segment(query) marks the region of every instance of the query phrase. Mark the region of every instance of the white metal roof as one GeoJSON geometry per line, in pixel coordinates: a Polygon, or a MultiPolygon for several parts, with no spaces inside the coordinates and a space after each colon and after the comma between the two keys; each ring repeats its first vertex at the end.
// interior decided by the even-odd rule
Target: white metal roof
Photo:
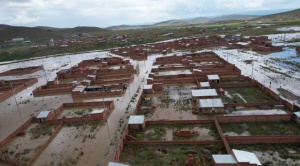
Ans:
{"type": "Polygon", "coordinates": [[[146,116],[142,115],[131,115],[129,119],[128,124],[143,124],[144,122],[144,117],[146,116]]]}
{"type": "Polygon", "coordinates": [[[200,82],[200,86],[203,87],[210,87],[210,86],[209,82],[200,82]]]}
{"type": "Polygon", "coordinates": [[[78,91],[79,92],[83,92],[86,87],[87,86],[80,85],[78,86],[77,86],[72,90],[73,92],[78,91]]]}
{"type": "Polygon", "coordinates": [[[243,45],[244,46],[249,44],[251,43],[243,42],[238,42],[235,44],[239,45],[243,45]]]}
{"type": "Polygon", "coordinates": [[[94,114],[103,113],[104,111],[104,109],[93,109],[90,113],[90,114],[94,114]]]}
{"type": "Polygon", "coordinates": [[[202,70],[198,69],[193,69],[193,71],[202,72],[202,70]]]}
{"type": "Polygon", "coordinates": [[[209,81],[210,80],[219,80],[219,78],[220,80],[219,75],[207,75],[209,81]]]}
{"type": "Polygon", "coordinates": [[[110,162],[109,161],[108,166],[131,166],[127,164],[125,164],[114,162],[110,162]]]}
{"type": "Polygon", "coordinates": [[[95,75],[87,75],[87,77],[95,78],[97,76],[95,75]]]}
{"type": "Polygon", "coordinates": [[[193,98],[194,97],[198,97],[213,96],[218,96],[218,95],[215,89],[198,89],[196,90],[191,90],[193,98]]]}
{"type": "Polygon", "coordinates": [[[213,159],[215,162],[215,163],[220,164],[237,164],[237,161],[236,160],[232,155],[228,154],[223,154],[221,155],[212,155],[213,159]]]}
{"type": "Polygon", "coordinates": [[[151,84],[146,84],[148,85],[144,85],[143,88],[144,89],[153,89],[153,85],[151,84]]]}
{"type": "Polygon", "coordinates": [[[84,79],[86,80],[81,81],[84,82],[90,83],[92,81],[90,80],[84,79]]]}
{"type": "Polygon", "coordinates": [[[249,152],[240,150],[232,149],[233,153],[234,153],[235,157],[236,158],[238,162],[249,162],[251,164],[262,165],[254,153],[249,152]]]}
{"type": "Polygon", "coordinates": [[[219,98],[215,98],[217,99],[199,99],[199,107],[202,108],[210,108],[214,107],[218,108],[220,107],[224,107],[222,100],[219,98]]]}
{"type": "Polygon", "coordinates": [[[300,111],[298,112],[294,112],[295,115],[299,118],[300,118],[300,111]]]}
{"type": "Polygon", "coordinates": [[[152,69],[158,69],[160,67],[158,65],[154,65],[153,64],[152,69]]]}
{"type": "Polygon", "coordinates": [[[48,114],[49,116],[50,111],[42,111],[38,114],[37,118],[47,118],[48,114]]]}

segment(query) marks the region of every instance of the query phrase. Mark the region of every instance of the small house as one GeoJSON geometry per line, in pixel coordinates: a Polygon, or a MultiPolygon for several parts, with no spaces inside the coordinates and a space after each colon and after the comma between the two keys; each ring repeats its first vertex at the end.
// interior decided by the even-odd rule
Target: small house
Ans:
{"type": "Polygon", "coordinates": [[[145,128],[145,121],[144,117],[146,116],[142,115],[131,115],[128,122],[128,126],[129,130],[144,130],[145,128]]]}
{"type": "Polygon", "coordinates": [[[127,164],[116,162],[110,162],[109,161],[108,166],[129,166],[131,165],[127,164]]]}
{"type": "Polygon", "coordinates": [[[153,86],[152,84],[146,84],[148,85],[144,85],[143,88],[143,93],[145,94],[149,94],[154,93],[153,86]]]}
{"type": "Polygon", "coordinates": [[[260,166],[262,165],[254,153],[249,152],[240,150],[232,149],[233,153],[234,154],[220,154],[212,155],[212,159],[213,161],[212,165],[215,166],[237,166],[241,165],[246,166],[260,166]]]}
{"type": "Polygon", "coordinates": [[[213,113],[223,113],[224,111],[224,106],[222,100],[219,98],[215,98],[213,99],[199,99],[197,104],[198,104],[199,113],[208,113],[206,114],[213,113]]]}
{"type": "Polygon", "coordinates": [[[153,86],[154,91],[163,91],[163,83],[154,83],[153,86]]]}
{"type": "Polygon", "coordinates": [[[234,157],[233,155],[229,154],[220,154],[216,155],[212,155],[213,162],[213,166],[228,166],[226,165],[230,166],[237,165],[238,163],[234,157]]]}
{"type": "Polygon", "coordinates": [[[89,112],[89,115],[92,116],[99,117],[100,120],[101,118],[101,120],[106,118],[108,110],[107,112],[107,109],[101,108],[103,109],[94,109],[90,111],[92,112],[89,112]]]}
{"type": "Polygon", "coordinates": [[[219,75],[207,75],[208,81],[214,83],[220,83],[220,79],[219,75]]]}
{"type": "Polygon", "coordinates": [[[199,99],[204,99],[217,97],[218,95],[215,89],[199,89],[195,90],[191,90],[192,96],[192,97],[194,100],[199,99]]]}
{"type": "Polygon", "coordinates": [[[210,88],[210,83],[208,82],[199,82],[200,88],[203,89],[210,89],[211,87],[210,88]]]}
{"type": "Polygon", "coordinates": [[[262,165],[254,153],[240,150],[232,149],[233,152],[235,157],[238,162],[238,163],[246,165],[247,164],[252,166],[253,165],[260,166],[262,165]]]}
{"type": "Polygon", "coordinates": [[[42,111],[37,115],[36,119],[37,118],[39,123],[41,123],[45,121],[50,113],[50,111],[42,111]]]}

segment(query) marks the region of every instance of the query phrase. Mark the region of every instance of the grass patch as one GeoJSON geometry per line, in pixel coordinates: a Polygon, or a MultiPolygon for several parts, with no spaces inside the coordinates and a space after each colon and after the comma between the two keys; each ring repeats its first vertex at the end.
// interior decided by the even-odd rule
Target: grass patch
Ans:
{"type": "MultiPolygon", "coordinates": [[[[121,161],[128,162],[131,166],[141,165],[145,166],[162,165],[185,165],[185,161],[189,153],[193,154],[196,162],[200,159],[205,158],[208,164],[211,163],[211,155],[220,153],[221,154],[225,154],[225,150],[224,146],[220,144],[214,145],[172,145],[168,146],[160,145],[151,146],[139,145],[129,145],[125,144],[122,152],[120,158],[121,161]]],[[[200,161],[198,164],[200,165],[200,161]]]]}
{"type": "Polygon", "coordinates": [[[254,122],[252,123],[225,123],[221,124],[221,128],[224,134],[225,133],[230,132],[234,132],[238,134],[242,134],[243,132],[247,131],[252,135],[298,135],[300,131],[299,125],[297,123],[293,122],[286,122],[282,123],[274,122],[254,122]]]}
{"type": "Polygon", "coordinates": [[[233,102],[240,103],[245,103],[244,101],[245,99],[247,103],[261,102],[274,101],[275,101],[272,97],[268,95],[258,88],[256,87],[243,87],[239,88],[224,88],[225,92],[226,90],[231,97],[231,98],[225,95],[221,95],[222,100],[228,103],[235,103],[233,102]],[[242,97],[238,96],[241,95],[244,98],[242,99],[240,98],[242,97]],[[236,94],[240,94],[238,95],[236,94]]]}

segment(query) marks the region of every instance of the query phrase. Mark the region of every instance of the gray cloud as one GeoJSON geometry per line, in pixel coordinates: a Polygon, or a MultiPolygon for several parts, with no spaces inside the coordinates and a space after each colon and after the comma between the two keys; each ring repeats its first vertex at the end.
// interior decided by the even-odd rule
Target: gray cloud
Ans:
{"type": "Polygon", "coordinates": [[[89,26],[96,26],[103,27],[121,24],[135,24],[147,22],[154,22],[180,18],[220,15],[237,13],[254,10],[286,8],[295,8],[300,6],[299,0],[271,0],[209,0],[211,1],[203,0],[137,0],[74,0],[70,1],[62,0],[0,0],[0,24],[6,24],[30,26],[36,26],[40,25],[60,27],[89,26]]]}

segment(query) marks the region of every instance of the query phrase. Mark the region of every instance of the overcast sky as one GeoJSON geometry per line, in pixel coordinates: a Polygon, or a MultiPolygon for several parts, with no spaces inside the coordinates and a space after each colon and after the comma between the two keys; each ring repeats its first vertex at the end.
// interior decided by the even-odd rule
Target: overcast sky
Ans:
{"type": "Polygon", "coordinates": [[[198,17],[224,15],[248,11],[259,10],[282,9],[291,9],[300,8],[300,0],[0,0],[0,24],[4,24],[24,26],[40,26],[63,27],[89,26],[106,27],[114,25],[129,24],[137,24],[151,22],[158,22],[172,19],[198,17]]]}

